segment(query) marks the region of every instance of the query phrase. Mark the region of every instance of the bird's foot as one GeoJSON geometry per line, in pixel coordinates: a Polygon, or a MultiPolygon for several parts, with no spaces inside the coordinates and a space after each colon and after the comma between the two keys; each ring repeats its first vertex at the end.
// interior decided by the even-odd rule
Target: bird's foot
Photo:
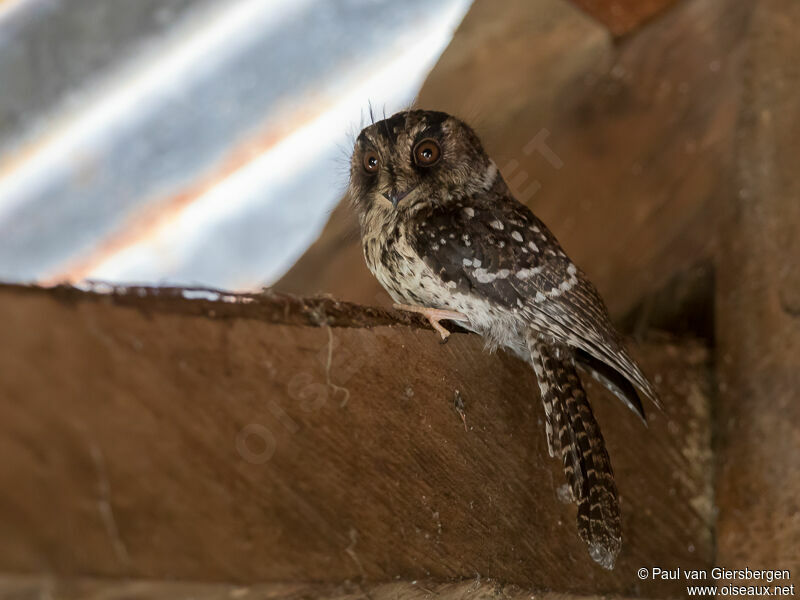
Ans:
{"type": "Polygon", "coordinates": [[[461,313],[454,311],[401,304],[393,304],[394,309],[421,314],[427,318],[433,329],[439,333],[442,339],[442,343],[446,342],[450,336],[450,332],[440,324],[440,320],[468,321],[467,317],[461,313]]]}

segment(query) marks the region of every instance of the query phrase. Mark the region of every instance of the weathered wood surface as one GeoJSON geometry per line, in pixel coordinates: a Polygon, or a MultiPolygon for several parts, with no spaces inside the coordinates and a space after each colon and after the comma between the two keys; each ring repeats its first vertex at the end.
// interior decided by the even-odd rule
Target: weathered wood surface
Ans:
{"type": "Polygon", "coordinates": [[[47,291],[12,287],[0,287],[0,308],[5,320],[0,364],[0,572],[240,582],[432,579],[438,580],[490,578],[527,587],[574,593],[617,593],[651,597],[680,594],[676,583],[639,581],[635,571],[642,566],[708,567],[712,558],[708,355],[698,343],[652,342],[634,350],[662,394],[666,413],[651,408],[649,428],[595,384],[588,388],[612,456],[621,496],[625,542],[616,570],[610,574],[592,563],[576,533],[574,507],[558,500],[563,478],[559,464],[547,456],[542,410],[533,373],[524,363],[503,354],[486,355],[477,336],[456,333],[442,346],[433,331],[389,323],[385,313],[370,314],[330,301],[292,301],[279,297],[249,297],[249,304],[182,299],[174,291],[150,297],[145,289],[114,297],[71,291],[47,291]],[[453,405],[456,390],[464,400],[465,423],[453,405]],[[312,326],[338,310],[334,326],[312,326]]]}
{"type": "MultiPolygon", "coordinates": [[[[682,271],[713,257],[719,203],[729,197],[738,102],[740,41],[751,3],[722,0],[691,0],[680,3],[632,37],[614,45],[603,28],[571,5],[559,0],[512,0],[502,12],[489,0],[477,0],[424,85],[417,104],[422,107],[450,111],[473,123],[513,190],[551,227],[570,255],[598,286],[614,318],[620,319],[649,294],[660,289],[682,271]]],[[[327,291],[339,298],[370,304],[389,299],[364,267],[355,224],[346,203],[338,208],[319,240],[276,287],[304,295],[327,291]]]]}
{"type": "Polygon", "coordinates": [[[800,570],[800,361],[800,179],[798,172],[800,149],[800,119],[797,112],[800,95],[800,37],[800,3],[793,0],[768,0],[757,3],[744,44],[747,57],[744,72],[743,110],[739,124],[737,187],[719,211],[727,215],[718,265],[717,314],[719,405],[718,558],[721,565],[760,565],[791,570],[796,579],[800,570]]]}
{"type": "MultiPolygon", "coordinates": [[[[557,593],[538,593],[534,595],[528,590],[479,578],[469,581],[443,584],[425,580],[376,584],[362,583],[349,583],[341,585],[309,584],[263,584],[249,585],[171,582],[138,580],[130,581],[107,581],[94,579],[64,580],[18,576],[0,576],[0,600],[40,600],[44,598],[51,600],[307,600],[312,597],[327,600],[428,600],[434,598],[441,600],[529,600],[533,597],[539,600],[589,600],[601,598],[557,593]]],[[[615,600],[626,600],[621,597],[615,596],[615,600]]]]}

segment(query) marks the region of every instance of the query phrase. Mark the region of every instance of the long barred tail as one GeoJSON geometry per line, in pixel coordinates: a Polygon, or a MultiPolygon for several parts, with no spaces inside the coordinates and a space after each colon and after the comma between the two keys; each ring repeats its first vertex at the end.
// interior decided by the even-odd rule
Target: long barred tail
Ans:
{"type": "Polygon", "coordinates": [[[568,484],[578,507],[577,523],[579,534],[588,546],[590,556],[606,569],[613,569],[622,541],[620,515],[617,490],[610,461],[603,438],[577,373],[572,352],[568,347],[552,347],[533,337],[528,342],[532,364],[535,369],[545,410],[548,444],[551,456],[561,456],[568,484]]]}

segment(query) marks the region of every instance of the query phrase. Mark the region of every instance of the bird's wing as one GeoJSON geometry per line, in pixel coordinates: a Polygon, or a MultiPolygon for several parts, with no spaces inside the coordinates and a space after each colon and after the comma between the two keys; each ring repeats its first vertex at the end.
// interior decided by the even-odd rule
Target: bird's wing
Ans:
{"type": "MultiPolygon", "coordinates": [[[[610,322],[606,307],[593,285],[565,254],[554,236],[528,208],[509,196],[490,204],[465,202],[445,207],[434,207],[416,216],[410,241],[416,252],[437,275],[456,292],[474,294],[521,315],[541,331],[611,366],[657,403],[657,394],[628,353],[610,322]]],[[[631,408],[640,412],[637,399],[621,397],[631,408]]]]}

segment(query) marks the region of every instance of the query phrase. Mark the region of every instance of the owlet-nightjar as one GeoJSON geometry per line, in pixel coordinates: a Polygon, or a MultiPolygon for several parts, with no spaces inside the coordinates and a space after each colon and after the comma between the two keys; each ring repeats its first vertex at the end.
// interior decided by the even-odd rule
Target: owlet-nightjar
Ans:
{"type": "Polygon", "coordinates": [[[563,251],[553,234],[527,207],[516,200],[472,129],[460,120],[441,112],[414,110],[399,113],[365,128],[357,138],[351,161],[349,193],[359,220],[363,249],[368,268],[402,309],[423,313],[445,341],[449,333],[438,321],[450,319],[483,336],[489,349],[504,348],[530,363],[536,374],[544,407],[546,433],[550,455],[561,458],[572,497],[577,504],[577,527],[593,559],[607,569],[613,568],[622,540],[618,495],[607,450],[579,377],[577,366],[591,374],[644,419],[644,412],[636,387],[657,404],[656,393],[612,327],[605,305],[593,285],[563,251]]]}

